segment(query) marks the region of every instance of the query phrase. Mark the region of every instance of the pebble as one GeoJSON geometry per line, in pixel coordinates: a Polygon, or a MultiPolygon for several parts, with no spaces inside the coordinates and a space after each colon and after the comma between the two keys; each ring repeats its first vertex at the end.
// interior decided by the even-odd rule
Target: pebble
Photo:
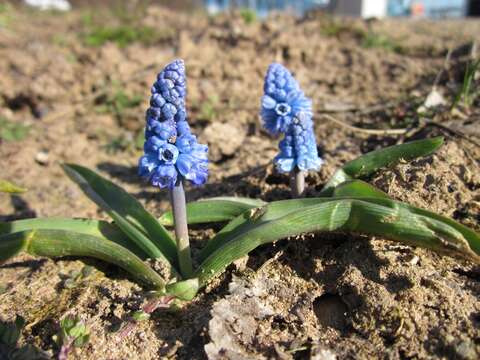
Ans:
{"type": "Polygon", "coordinates": [[[48,165],[49,161],[49,156],[48,152],[42,151],[41,151],[37,153],[35,157],[35,161],[41,165],[48,165]]]}

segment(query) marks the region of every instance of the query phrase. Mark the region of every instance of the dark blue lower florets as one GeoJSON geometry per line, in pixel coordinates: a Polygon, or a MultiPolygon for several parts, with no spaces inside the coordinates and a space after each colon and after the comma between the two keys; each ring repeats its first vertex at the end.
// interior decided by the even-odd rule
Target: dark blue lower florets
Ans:
{"type": "Polygon", "coordinates": [[[318,155],[315,136],[313,130],[313,123],[311,118],[304,113],[299,113],[293,120],[285,133],[285,138],[279,142],[280,153],[275,157],[274,162],[279,172],[290,172],[296,168],[303,171],[314,170],[319,170],[323,161],[318,155]]]}

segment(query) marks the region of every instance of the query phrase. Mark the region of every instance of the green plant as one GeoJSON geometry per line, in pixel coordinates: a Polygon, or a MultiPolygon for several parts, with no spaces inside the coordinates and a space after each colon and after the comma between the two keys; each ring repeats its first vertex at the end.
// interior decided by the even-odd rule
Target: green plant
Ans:
{"type": "Polygon", "coordinates": [[[381,168],[429,154],[436,150],[443,142],[443,138],[434,138],[399,145],[369,153],[345,164],[327,183],[321,197],[276,201],[268,204],[259,200],[227,197],[203,200],[187,204],[187,222],[192,223],[206,223],[224,221],[230,222],[214,236],[194,259],[195,267],[191,276],[187,276],[180,267],[175,241],[164,227],[172,225],[173,215],[169,212],[162,215],[159,221],[150,214],[132,197],[119,187],[88,169],[77,165],[64,165],[65,170],[72,180],[76,182],[87,196],[104,210],[115,222],[111,223],[103,221],[80,219],[29,219],[0,224],[0,260],[5,260],[22,251],[33,255],[50,257],[70,255],[94,257],[117,265],[127,271],[137,280],[154,290],[158,296],[165,295],[189,301],[213,278],[217,276],[232,262],[248,253],[259,245],[307,232],[337,231],[370,234],[412,245],[430,248],[442,253],[464,257],[478,263],[480,259],[480,235],[450,219],[391,199],[385,194],[359,179],[369,177],[381,168]],[[171,277],[166,279],[142,261],[147,258],[158,259],[170,269],[171,277]]]}
{"type": "Polygon", "coordinates": [[[59,360],[66,360],[68,356],[72,349],[76,347],[81,347],[88,343],[90,336],[89,332],[86,326],[79,318],[74,316],[69,315],[60,321],[60,328],[58,334],[54,338],[57,344],[60,349],[58,357],[59,360]]]}
{"type": "MultiPolygon", "coordinates": [[[[117,118],[121,118],[122,114],[128,109],[134,108],[138,106],[142,103],[142,97],[137,94],[129,94],[125,93],[122,89],[117,89],[117,90],[106,96],[98,106],[97,104],[96,111],[99,113],[113,113],[117,118]]],[[[119,87],[116,84],[115,87],[119,87]]]]}
{"type": "Polygon", "coordinates": [[[455,108],[462,101],[464,106],[468,107],[472,106],[474,101],[478,96],[480,92],[475,85],[475,77],[477,73],[480,69],[480,59],[475,61],[468,62],[464,75],[464,78],[460,90],[456,96],[454,100],[452,108],[455,108]]]}
{"type": "Polygon", "coordinates": [[[379,48],[398,53],[402,53],[405,49],[395,41],[389,37],[383,34],[376,33],[372,31],[368,31],[363,34],[361,42],[361,46],[365,48],[379,48]]]}
{"type": "Polygon", "coordinates": [[[204,120],[211,121],[214,119],[217,114],[216,106],[217,108],[219,101],[219,100],[218,96],[214,95],[210,95],[206,101],[201,104],[199,118],[204,120]]]}
{"type": "Polygon", "coordinates": [[[108,42],[114,42],[121,48],[128,46],[129,44],[138,42],[148,46],[153,44],[161,40],[164,40],[174,35],[168,30],[160,31],[154,28],[148,26],[124,24],[123,25],[113,26],[97,26],[88,31],[83,37],[84,43],[89,46],[98,47],[103,45],[108,42]]]}
{"type": "Polygon", "coordinates": [[[30,131],[30,126],[19,123],[13,122],[6,119],[0,117],[0,140],[11,142],[16,141],[20,141],[26,138],[30,131]]]}
{"type": "Polygon", "coordinates": [[[46,360],[51,358],[48,355],[39,349],[31,345],[18,346],[18,342],[21,336],[22,329],[25,325],[25,321],[22,317],[17,315],[16,320],[10,323],[0,322],[0,359],[11,360],[46,360]]]}
{"type": "Polygon", "coordinates": [[[4,3],[0,4],[0,27],[6,27],[11,24],[14,19],[14,15],[12,9],[14,8],[8,3],[4,3]]]}
{"type": "Polygon", "coordinates": [[[70,271],[64,281],[64,284],[65,288],[72,288],[76,286],[80,281],[88,277],[93,272],[94,268],[91,266],[84,266],[80,271],[76,270],[74,270],[70,271]]]}
{"type": "Polygon", "coordinates": [[[257,16],[255,11],[249,8],[244,8],[240,9],[240,15],[246,24],[250,24],[254,23],[257,19],[257,16]]]}
{"type": "Polygon", "coordinates": [[[127,138],[125,135],[121,134],[121,135],[111,138],[103,147],[108,154],[116,154],[120,152],[126,151],[137,145],[133,143],[131,139],[127,138]]]}
{"type": "Polygon", "coordinates": [[[8,181],[0,179],[0,193],[5,193],[18,194],[27,191],[26,189],[18,186],[8,181]]]}

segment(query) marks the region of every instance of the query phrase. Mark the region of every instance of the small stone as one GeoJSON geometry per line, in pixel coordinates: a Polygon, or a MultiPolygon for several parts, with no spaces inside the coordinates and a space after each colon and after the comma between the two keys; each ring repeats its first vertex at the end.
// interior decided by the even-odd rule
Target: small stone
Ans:
{"type": "Polygon", "coordinates": [[[42,151],[41,151],[37,153],[35,157],[35,161],[41,165],[48,165],[49,161],[49,156],[48,152],[42,151]]]}
{"type": "Polygon", "coordinates": [[[417,265],[420,259],[417,255],[413,255],[408,261],[410,265],[415,266],[413,265],[417,265]]]}

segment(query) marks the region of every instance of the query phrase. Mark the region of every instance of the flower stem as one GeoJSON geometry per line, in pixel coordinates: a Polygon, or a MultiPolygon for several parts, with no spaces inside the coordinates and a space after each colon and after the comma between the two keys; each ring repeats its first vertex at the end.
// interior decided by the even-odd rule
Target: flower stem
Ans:
{"type": "Polygon", "coordinates": [[[191,255],[188,232],[185,194],[182,181],[180,179],[171,191],[170,191],[175,233],[176,237],[178,260],[179,260],[180,270],[184,278],[189,278],[193,272],[191,255]]]}
{"type": "Polygon", "coordinates": [[[305,172],[296,168],[291,172],[291,179],[290,184],[293,198],[298,198],[303,196],[305,189],[305,172]]]}

